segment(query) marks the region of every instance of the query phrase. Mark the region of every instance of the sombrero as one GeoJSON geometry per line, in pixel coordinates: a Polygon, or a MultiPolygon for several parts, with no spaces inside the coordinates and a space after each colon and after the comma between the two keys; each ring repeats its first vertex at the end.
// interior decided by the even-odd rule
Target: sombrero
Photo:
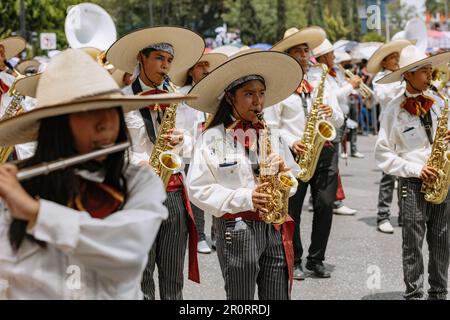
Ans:
{"type": "Polygon", "coordinates": [[[225,90],[231,83],[248,75],[257,75],[263,77],[266,85],[265,100],[265,106],[267,107],[275,104],[283,100],[293,93],[303,79],[303,72],[301,67],[295,59],[283,53],[271,51],[261,51],[259,52],[253,52],[241,55],[233,59],[227,61],[209,74],[194,86],[189,92],[199,96],[198,100],[187,102],[190,106],[198,110],[209,113],[215,113],[219,107],[220,99],[225,90]]]}
{"type": "Polygon", "coordinates": [[[41,119],[65,114],[110,108],[120,106],[126,112],[156,103],[175,103],[194,98],[175,93],[144,96],[124,96],[110,74],[85,53],[78,49],[67,49],[53,58],[44,72],[38,76],[28,77],[37,81],[36,88],[37,107],[31,111],[0,121],[0,146],[13,145],[36,140],[41,119]]]}
{"type": "Polygon", "coordinates": [[[412,44],[415,44],[416,40],[412,42],[408,40],[394,40],[380,46],[373,54],[369,59],[367,63],[367,72],[375,74],[381,70],[381,61],[389,55],[396,52],[400,53],[403,48],[412,44]]]}
{"type": "Polygon", "coordinates": [[[432,67],[438,66],[443,63],[447,63],[450,59],[450,52],[446,52],[429,57],[422,51],[414,45],[410,45],[402,49],[399,62],[400,68],[385,76],[376,82],[382,84],[390,83],[402,80],[402,75],[406,72],[417,67],[425,66],[431,64],[432,67]]]}
{"type": "Polygon", "coordinates": [[[174,26],[160,26],[141,29],[130,33],[124,36],[111,45],[107,52],[106,57],[109,62],[117,68],[129,73],[133,74],[135,68],[138,63],[137,57],[139,52],[143,49],[153,44],[164,43],[170,44],[174,49],[174,58],[170,70],[168,74],[173,83],[180,86],[184,84],[182,80],[186,75],[186,71],[197,62],[204,52],[205,44],[201,36],[190,30],[182,27],[174,26]]]}
{"type": "Polygon", "coordinates": [[[4,46],[6,59],[8,60],[15,56],[21,52],[26,48],[26,41],[22,37],[14,36],[15,37],[11,37],[4,39],[0,40],[0,45],[4,46]]]}
{"type": "Polygon", "coordinates": [[[295,28],[291,28],[285,31],[283,39],[276,43],[270,50],[284,52],[293,47],[302,43],[306,43],[310,49],[313,49],[320,45],[325,39],[326,35],[325,31],[322,28],[315,26],[299,29],[295,28]]]}
{"type": "Polygon", "coordinates": [[[180,80],[183,85],[186,81],[188,76],[188,70],[189,70],[198,63],[204,61],[209,63],[209,72],[210,72],[216,68],[228,59],[227,55],[226,55],[222,53],[206,53],[201,56],[201,57],[193,66],[189,67],[185,73],[184,77],[180,76],[180,80]]]}

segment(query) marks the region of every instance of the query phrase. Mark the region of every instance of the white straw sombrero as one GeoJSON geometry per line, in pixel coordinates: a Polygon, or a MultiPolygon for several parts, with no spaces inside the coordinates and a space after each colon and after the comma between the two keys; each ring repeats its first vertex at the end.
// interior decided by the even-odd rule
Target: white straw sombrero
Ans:
{"type": "Polygon", "coordinates": [[[270,50],[284,52],[293,47],[301,44],[306,43],[311,50],[315,48],[321,44],[325,40],[326,36],[326,32],[322,28],[315,26],[299,29],[295,28],[291,28],[285,31],[283,39],[276,43],[270,50]]]}
{"type": "Polygon", "coordinates": [[[258,75],[264,78],[266,86],[265,99],[265,107],[271,106],[283,100],[293,93],[303,79],[303,72],[301,67],[295,59],[283,53],[270,51],[262,51],[245,54],[229,60],[214,70],[194,86],[189,92],[200,96],[197,100],[187,102],[190,106],[198,110],[209,113],[215,113],[219,106],[220,100],[226,88],[234,81],[249,75],[258,75]]]}
{"type": "Polygon", "coordinates": [[[394,40],[380,46],[373,54],[370,58],[367,63],[367,71],[374,74],[380,71],[382,67],[381,68],[381,63],[384,58],[391,54],[396,52],[400,53],[402,49],[416,42],[416,39],[412,42],[408,40],[394,40]]]}
{"type": "Polygon", "coordinates": [[[0,45],[4,46],[6,59],[8,60],[15,56],[21,52],[26,48],[26,41],[22,37],[14,36],[15,37],[11,37],[4,39],[0,40],[0,45]]]}
{"type": "Polygon", "coordinates": [[[390,83],[402,80],[402,75],[406,72],[414,68],[423,66],[431,64],[432,67],[438,66],[441,64],[450,62],[450,52],[447,52],[428,57],[426,54],[414,45],[410,45],[402,49],[399,62],[400,68],[377,81],[377,83],[382,84],[390,83]]]}
{"type": "Polygon", "coordinates": [[[336,45],[331,44],[331,42],[327,39],[325,39],[321,44],[312,50],[312,53],[315,58],[316,56],[316,58],[321,56],[345,46],[345,44],[343,43],[336,45]]]}
{"type": "Polygon", "coordinates": [[[26,60],[21,62],[17,65],[15,69],[21,74],[25,74],[28,72],[33,71],[31,70],[36,71],[35,74],[39,68],[40,63],[39,62],[39,61],[32,59],[30,60],[26,60]]]}
{"type": "Polygon", "coordinates": [[[168,43],[173,46],[175,55],[168,75],[175,84],[180,86],[184,84],[182,80],[187,70],[197,62],[204,52],[205,46],[204,41],[200,35],[186,28],[175,26],[162,26],[158,27],[152,27],[139,30],[128,34],[117,40],[107,51],[106,57],[109,62],[117,68],[129,73],[133,74],[135,68],[138,63],[137,57],[139,52],[143,49],[153,44],[162,43],[168,43]]]}
{"type": "Polygon", "coordinates": [[[209,63],[209,72],[210,72],[226,61],[228,58],[228,56],[222,53],[207,53],[202,55],[200,59],[192,66],[188,68],[184,74],[184,78],[180,76],[179,82],[180,80],[180,83],[185,84],[186,81],[188,76],[188,70],[194,66],[196,64],[204,61],[209,63]]]}
{"type": "Polygon", "coordinates": [[[44,72],[38,76],[28,77],[35,80],[37,104],[35,109],[4,120],[0,121],[0,146],[13,145],[36,140],[41,119],[66,114],[103,109],[119,106],[126,112],[157,103],[175,103],[195,98],[175,93],[144,96],[124,96],[110,74],[87,54],[78,49],[68,49],[53,58],[44,72]]]}

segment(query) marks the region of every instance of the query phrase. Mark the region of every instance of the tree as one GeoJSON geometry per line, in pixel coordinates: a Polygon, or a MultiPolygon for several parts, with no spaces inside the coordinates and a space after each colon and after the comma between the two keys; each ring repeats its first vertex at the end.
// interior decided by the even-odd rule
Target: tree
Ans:
{"type": "Polygon", "coordinates": [[[243,43],[253,44],[260,40],[257,34],[261,27],[261,23],[257,15],[256,16],[256,11],[253,5],[251,0],[241,0],[241,8],[239,16],[239,22],[241,38],[243,43]]]}
{"type": "Polygon", "coordinates": [[[286,12],[286,4],[285,0],[277,0],[277,23],[276,38],[278,39],[282,38],[283,35],[286,28],[286,19],[287,21],[286,12]]]}

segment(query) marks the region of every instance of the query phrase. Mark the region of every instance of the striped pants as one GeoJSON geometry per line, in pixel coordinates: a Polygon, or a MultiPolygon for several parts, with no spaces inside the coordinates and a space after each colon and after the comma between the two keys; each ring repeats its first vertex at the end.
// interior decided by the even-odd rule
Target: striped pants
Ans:
{"type": "Polygon", "coordinates": [[[220,265],[225,284],[226,295],[228,300],[255,300],[255,290],[258,285],[258,299],[263,300],[289,300],[289,282],[287,265],[284,253],[281,234],[271,225],[261,221],[243,220],[237,222],[233,220],[217,219],[215,224],[216,230],[216,247],[220,265]]]}
{"type": "Polygon", "coordinates": [[[153,278],[154,269],[156,264],[158,268],[158,277],[160,294],[161,300],[182,300],[183,296],[182,292],[184,280],[183,275],[185,254],[188,241],[187,212],[184,203],[182,190],[174,192],[168,192],[165,204],[168,208],[169,216],[167,220],[163,221],[153,246],[149,253],[148,262],[143,274],[141,285],[142,290],[144,294],[144,300],[155,300],[155,284],[153,278]]]}
{"type": "Polygon", "coordinates": [[[429,278],[428,280],[430,287],[428,294],[429,299],[446,299],[449,261],[449,231],[450,209],[448,205],[449,197],[442,204],[436,205],[429,203],[424,200],[424,195],[420,192],[421,186],[421,180],[417,179],[411,179],[399,178],[399,204],[403,221],[402,236],[402,248],[404,281],[406,286],[405,299],[421,299],[424,295],[423,289],[424,275],[424,267],[422,251],[423,242],[426,234],[426,238],[429,250],[429,259],[428,268],[429,278]]]}

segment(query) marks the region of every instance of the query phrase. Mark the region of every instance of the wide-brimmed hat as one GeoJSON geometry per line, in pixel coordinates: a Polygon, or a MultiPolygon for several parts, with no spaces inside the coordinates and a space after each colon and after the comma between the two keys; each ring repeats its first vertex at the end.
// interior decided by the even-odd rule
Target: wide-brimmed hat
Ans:
{"type": "Polygon", "coordinates": [[[30,60],[26,60],[19,63],[15,68],[20,74],[25,74],[32,71],[33,73],[37,73],[40,65],[39,61],[32,59],[30,60]]]}
{"type": "Polygon", "coordinates": [[[8,60],[15,56],[21,52],[26,48],[26,42],[24,38],[17,36],[13,36],[15,37],[11,37],[4,39],[0,40],[0,45],[4,46],[6,59],[8,60]]]}
{"type": "Polygon", "coordinates": [[[182,80],[186,75],[186,71],[197,62],[204,52],[205,46],[204,41],[200,35],[186,28],[175,26],[160,26],[142,29],[130,33],[117,40],[108,50],[106,56],[107,60],[117,68],[132,74],[138,62],[137,57],[139,52],[143,49],[153,44],[164,43],[168,43],[173,47],[175,55],[168,74],[173,83],[180,86],[184,84],[182,80]]]}
{"type": "Polygon", "coordinates": [[[209,74],[194,86],[189,92],[199,96],[198,100],[187,102],[190,106],[198,110],[209,113],[215,113],[218,109],[220,101],[225,89],[233,82],[249,75],[255,75],[263,77],[266,85],[265,100],[265,107],[271,106],[283,100],[293,93],[303,79],[303,70],[296,60],[289,56],[283,53],[270,51],[263,51],[259,52],[253,52],[241,55],[233,59],[227,61],[209,74]]]}
{"type": "Polygon", "coordinates": [[[0,146],[13,145],[36,140],[41,119],[59,115],[103,109],[121,106],[124,112],[144,107],[151,104],[160,103],[175,103],[195,98],[176,93],[142,96],[126,96],[121,93],[120,89],[108,72],[93,60],[90,56],[78,49],[67,49],[52,59],[45,71],[38,76],[28,77],[37,81],[34,85],[36,89],[37,107],[31,111],[0,121],[0,146]]]}
{"type": "Polygon", "coordinates": [[[283,39],[276,43],[270,50],[284,52],[293,47],[302,43],[306,43],[310,49],[313,49],[320,45],[326,38],[326,32],[321,28],[317,26],[313,26],[300,29],[295,28],[291,28],[285,31],[283,39]]]}
{"type": "Polygon", "coordinates": [[[341,47],[345,46],[345,44],[343,43],[336,45],[331,44],[331,42],[327,39],[325,39],[320,45],[313,49],[312,53],[315,58],[319,57],[333,51],[338,49],[341,47]]]}
{"type": "MultiPolygon", "coordinates": [[[[206,53],[201,56],[201,57],[196,63],[196,64],[202,62],[208,62],[209,64],[209,72],[210,72],[226,61],[228,58],[228,56],[222,53],[206,53]]],[[[183,84],[186,82],[188,75],[189,70],[196,65],[194,63],[194,65],[190,67],[183,78],[180,78],[180,80],[183,84]]]]}
{"type": "Polygon", "coordinates": [[[240,48],[236,46],[232,45],[225,45],[223,46],[217,47],[210,51],[210,53],[222,53],[228,56],[229,57],[238,52],[240,48]]]}
{"type": "Polygon", "coordinates": [[[418,67],[425,66],[431,64],[432,68],[443,63],[448,63],[450,60],[450,52],[447,52],[428,57],[425,53],[414,45],[409,45],[402,49],[399,62],[400,68],[377,81],[377,83],[382,84],[390,83],[402,80],[402,75],[406,72],[410,70],[418,67]]]}
{"type": "Polygon", "coordinates": [[[401,50],[407,46],[412,45],[410,44],[415,44],[416,40],[411,41],[407,40],[394,40],[380,46],[373,54],[368,61],[367,66],[367,71],[374,74],[380,71],[382,67],[381,68],[381,64],[382,60],[391,54],[397,52],[400,54],[401,50]]]}
{"type": "Polygon", "coordinates": [[[346,52],[338,51],[336,51],[334,52],[335,56],[334,63],[338,64],[345,61],[351,61],[352,59],[351,55],[346,52]]]}

